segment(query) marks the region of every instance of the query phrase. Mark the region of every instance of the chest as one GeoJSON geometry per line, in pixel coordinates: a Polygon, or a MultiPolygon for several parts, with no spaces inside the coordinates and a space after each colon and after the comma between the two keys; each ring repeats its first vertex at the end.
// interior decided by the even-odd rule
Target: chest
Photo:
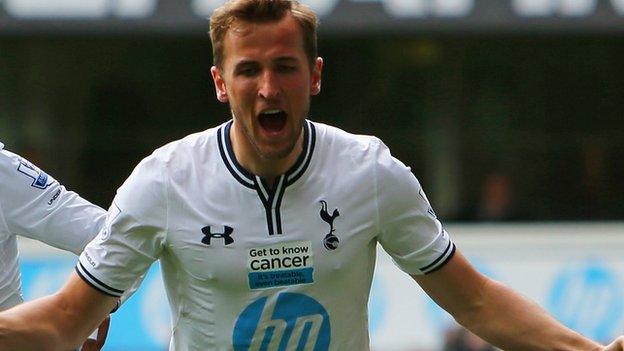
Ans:
{"type": "Polygon", "coordinates": [[[375,210],[367,190],[346,196],[343,185],[331,183],[294,187],[286,187],[277,191],[263,193],[257,189],[249,189],[234,185],[224,185],[205,188],[189,201],[189,197],[174,199],[170,211],[167,251],[186,273],[199,280],[227,290],[245,289],[258,290],[276,287],[305,285],[350,276],[360,265],[371,266],[374,260],[370,255],[370,247],[374,247],[375,227],[375,210]]]}

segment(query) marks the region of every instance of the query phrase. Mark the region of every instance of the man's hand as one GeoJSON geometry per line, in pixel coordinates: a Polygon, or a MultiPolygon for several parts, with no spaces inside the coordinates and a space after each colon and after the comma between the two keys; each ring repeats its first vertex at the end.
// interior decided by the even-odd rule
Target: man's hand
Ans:
{"type": "Polygon", "coordinates": [[[602,350],[607,351],[624,351],[624,336],[620,336],[610,344],[602,350]]]}
{"type": "Polygon", "coordinates": [[[103,346],[105,342],[107,335],[109,327],[110,322],[110,318],[111,317],[107,316],[100,325],[96,331],[96,339],[91,338],[93,335],[91,336],[85,341],[80,350],[83,351],[99,351],[103,346]]]}

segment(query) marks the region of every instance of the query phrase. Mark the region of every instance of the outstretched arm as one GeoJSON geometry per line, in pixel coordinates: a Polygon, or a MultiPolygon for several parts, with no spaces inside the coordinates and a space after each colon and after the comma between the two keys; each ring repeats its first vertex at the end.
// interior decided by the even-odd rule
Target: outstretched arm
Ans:
{"type": "MultiPolygon", "coordinates": [[[[503,285],[482,275],[474,269],[461,253],[457,252],[453,258],[439,270],[428,275],[413,277],[430,296],[462,325],[489,342],[505,350],[530,350],[534,351],[545,350],[587,351],[594,350],[604,350],[603,346],[584,337],[559,323],[538,305],[503,285]]],[[[614,345],[609,350],[622,350],[622,341],[619,346],[614,345]]]]}
{"type": "Polygon", "coordinates": [[[605,348],[604,351],[624,351],[624,336],[620,336],[605,348]]]}
{"type": "Polygon", "coordinates": [[[94,289],[86,283],[74,272],[63,288],[55,294],[26,303],[0,313],[0,351],[21,350],[65,350],[77,348],[104,319],[115,306],[118,298],[106,295],[94,289]]]}

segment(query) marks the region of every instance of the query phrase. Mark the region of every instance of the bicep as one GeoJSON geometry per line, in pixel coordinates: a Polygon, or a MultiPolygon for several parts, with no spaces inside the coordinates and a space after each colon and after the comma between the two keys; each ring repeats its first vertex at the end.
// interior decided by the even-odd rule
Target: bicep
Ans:
{"type": "Polygon", "coordinates": [[[78,195],[55,182],[54,184],[44,189],[39,189],[28,187],[19,190],[19,194],[14,194],[11,205],[6,208],[8,212],[6,217],[9,227],[13,233],[43,242],[54,247],[79,254],[86,244],[96,235],[103,223],[105,216],[105,211],[99,207],[85,200],[78,195]]]}
{"type": "Polygon", "coordinates": [[[71,334],[66,336],[69,339],[76,340],[80,343],[87,338],[90,334],[101,322],[117,305],[118,298],[107,295],[94,288],[84,281],[75,271],[60,291],[54,296],[60,309],[64,321],[59,321],[58,324],[71,331],[71,334]]]}
{"type": "Polygon", "coordinates": [[[83,199],[77,194],[68,190],[51,176],[23,158],[6,150],[0,150],[0,188],[1,210],[7,226],[11,233],[23,236],[46,243],[58,248],[71,251],[77,254],[81,252],[84,247],[97,233],[103,222],[105,211],[83,199]]]}
{"type": "Polygon", "coordinates": [[[412,277],[434,301],[452,315],[458,321],[470,315],[476,309],[480,308],[483,301],[483,293],[489,279],[477,271],[459,251],[456,251],[452,258],[442,267],[438,270],[426,275],[412,275],[412,277]]]}
{"type": "Polygon", "coordinates": [[[103,225],[106,217],[106,211],[98,206],[91,203],[72,191],[68,191],[62,186],[60,195],[44,218],[41,219],[43,225],[36,230],[40,233],[40,240],[50,245],[79,254],[84,249],[85,245],[95,237],[103,225]]]}

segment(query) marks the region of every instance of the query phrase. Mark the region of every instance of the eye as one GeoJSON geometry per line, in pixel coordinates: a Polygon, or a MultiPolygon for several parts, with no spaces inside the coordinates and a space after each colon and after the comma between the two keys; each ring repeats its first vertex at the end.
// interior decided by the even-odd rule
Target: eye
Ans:
{"type": "Polygon", "coordinates": [[[287,73],[294,72],[299,68],[295,65],[289,64],[281,64],[277,66],[277,70],[280,72],[287,73]]]}
{"type": "Polygon", "coordinates": [[[239,75],[249,77],[256,75],[258,73],[258,69],[257,67],[249,66],[245,66],[247,67],[242,67],[236,70],[236,74],[239,75]]]}

